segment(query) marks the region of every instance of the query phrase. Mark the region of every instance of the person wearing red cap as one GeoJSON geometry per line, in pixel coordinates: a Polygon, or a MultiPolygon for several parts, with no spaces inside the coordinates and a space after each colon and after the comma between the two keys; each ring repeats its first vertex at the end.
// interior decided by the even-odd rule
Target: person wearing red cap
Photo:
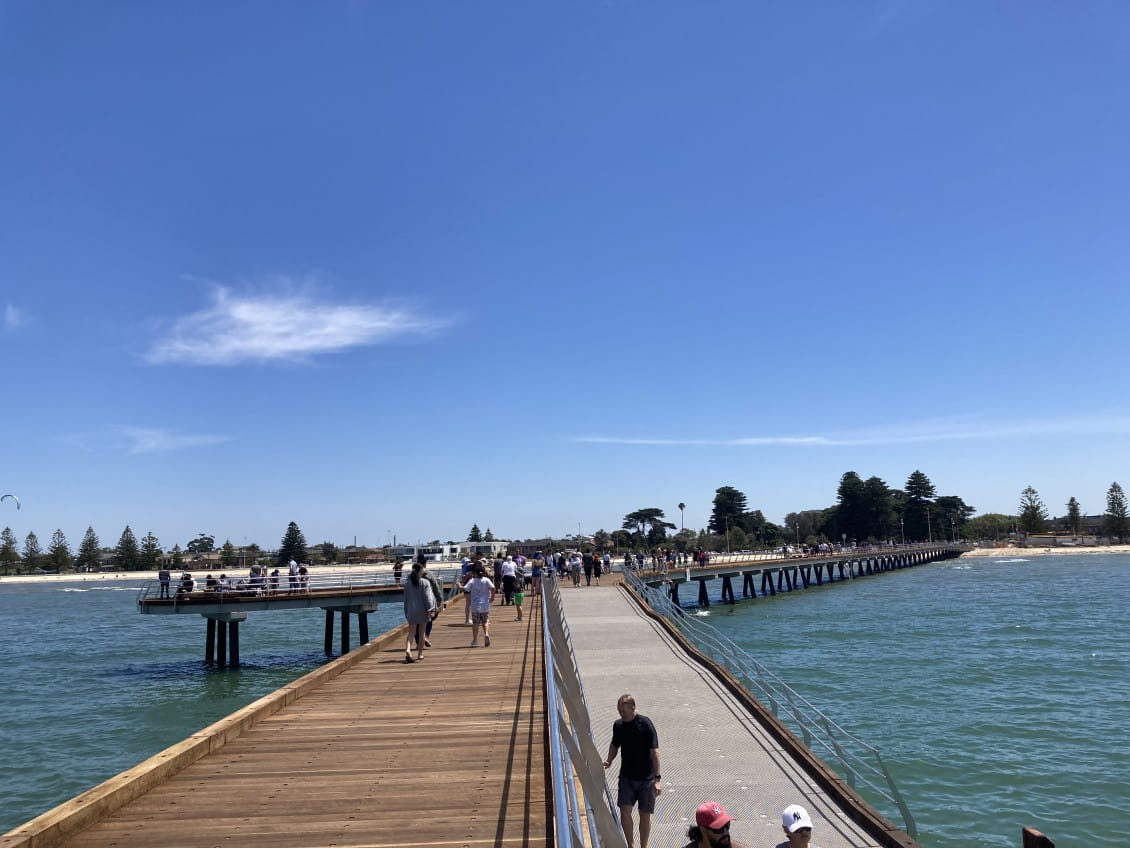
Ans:
{"type": "Polygon", "coordinates": [[[687,835],[689,841],[685,848],[745,848],[738,843],[731,841],[730,831],[732,818],[717,801],[708,801],[698,807],[695,814],[695,824],[688,828],[687,835]]]}

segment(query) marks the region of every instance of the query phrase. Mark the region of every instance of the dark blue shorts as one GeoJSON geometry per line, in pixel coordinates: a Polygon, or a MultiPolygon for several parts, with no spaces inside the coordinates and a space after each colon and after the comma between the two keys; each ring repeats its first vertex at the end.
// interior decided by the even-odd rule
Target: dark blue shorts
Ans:
{"type": "Polygon", "coordinates": [[[638,804],[639,812],[650,814],[654,812],[656,797],[654,786],[655,780],[633,780],[620,776],[618,784],[618,793],[617,804],[621,807],[629,807],[638,804]]]}

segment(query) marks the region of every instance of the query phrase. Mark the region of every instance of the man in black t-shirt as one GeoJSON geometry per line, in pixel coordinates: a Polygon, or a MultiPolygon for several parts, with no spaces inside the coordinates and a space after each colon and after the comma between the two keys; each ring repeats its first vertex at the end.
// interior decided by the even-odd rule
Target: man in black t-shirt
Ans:
{"type": "Polygon", "coordinates": [[[633,848],[632,808],[638,804],[640,848],[647,848],[656,797],[662,792],[657,732],[650,719],[637,713],[633,695],[625,694],[618,699],[617,710],[620,716],[614,723],[611,741],[606,759],[603,764],[605,769],[609,769],[619,750],[621,754],[621,765],[618,784],[618,803],[622,825],[628,848],[633,848]]]}

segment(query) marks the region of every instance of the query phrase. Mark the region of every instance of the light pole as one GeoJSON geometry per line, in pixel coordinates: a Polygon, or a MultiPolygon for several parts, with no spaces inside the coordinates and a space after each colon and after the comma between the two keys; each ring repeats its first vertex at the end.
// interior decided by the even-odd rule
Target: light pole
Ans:
{"type": "Polygon", "coordinates": [[[726,540],[726,547],[727,553],[730,553],[730,548],[729,525],[729,520],[728,516],[729,515],[725,516],[726,540]]]}
{"type": "Polygon", "coordinates": [[[951,515],[951,542],[955,544],[956,542],[956,529],[955,520],[951,515]]]}
{"type": "Polygon", "coordinates": [[[906,543],[905,538],[904,519],[900,517],[900,533],[902,544],[905,548],[906,543]]]}
{"type": "Polygon", "coordinates": [[[932,529],[930,513],[929,504],[926,504],[926,514],[928,525],[928,543],[932,544],[932,529]]]}
{"type": "Polygon", "coordinates": [[[796,540],[798,549],[800,545],[799,538],[799,522],[794,523],[794,528],[796,535],[796,540]]]}

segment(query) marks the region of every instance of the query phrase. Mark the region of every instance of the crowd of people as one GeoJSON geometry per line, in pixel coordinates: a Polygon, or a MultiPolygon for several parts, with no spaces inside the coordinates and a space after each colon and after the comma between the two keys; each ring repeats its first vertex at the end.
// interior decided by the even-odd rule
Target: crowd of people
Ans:
{"type": "MultiPolygon", "coordinates": [[[[183,572],[176,589],[176,599],[185,599],[199,590],[206,594],[236,594],[248,597],[273,596],[280,594],[280,584],[281,576],[279,567],[268,573],[267,566],[256,564],[251,567],[247,576],[242,578],[229,577],[226,573],[221,573],[218,578],[209,573],[200,582],[188,571],[183,572]]],[[[306,565],[300,565],[292,559],[288,563],[287,589],[283,591],[292,594],[309,593],[309,572],[306,565]]],[[[159,569],[160,598],[170,598],[171,576],[168,567],[159,569]]]]}

